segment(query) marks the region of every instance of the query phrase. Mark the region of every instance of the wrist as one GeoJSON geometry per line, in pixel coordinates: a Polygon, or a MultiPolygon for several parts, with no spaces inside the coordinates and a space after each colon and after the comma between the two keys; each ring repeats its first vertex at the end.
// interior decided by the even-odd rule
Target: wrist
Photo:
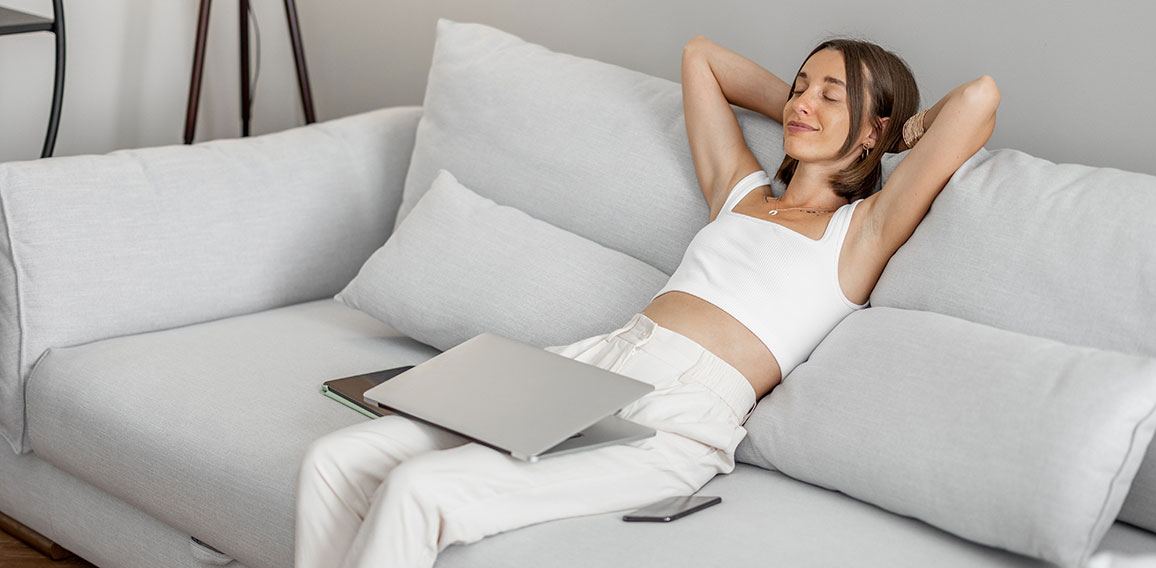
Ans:
{"type": "Polygon", "coordinates": [[[908,119],[904,125],[903,130],[903,139],[908,148],[912,148],[925,133],[924,118],[929,109],[924,109],[908,119]]]}

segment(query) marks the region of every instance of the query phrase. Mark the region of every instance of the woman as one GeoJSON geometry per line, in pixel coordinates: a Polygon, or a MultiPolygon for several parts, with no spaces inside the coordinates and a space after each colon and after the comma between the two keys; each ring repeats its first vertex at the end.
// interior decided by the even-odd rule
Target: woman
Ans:
{"type": "Polygon", "coordinates": [[[692,494],[717,474],[734,470],[733,451],[746,432],[742,425],[756,401],[778,384],[844,316],[864,306],[889,257],[907,240],[951,175],[991,137],[1000,96],[993,80],[985,76],[960,86],[918,115],[918,91],[910,71],[899,58],[873,44],[846,40],[824,41],[808,57],[790,85],[747,59],[700,36],[690,40],[683,53],[683,95],[687,131],[698,180],[710,210],[710,222],[696,235],[674,275],[645,308],[619,330],[547,350],[654,384],[656,390],[618,412],[621,416],[656,429],[657,435],[644,441],[524,463],[454,435],[392,415],[361,423],[320,438],[308,450],[298,481],[297,568],[328,566],[431,566],[443,547],[547,520],[636,508],[669,496],[692,494]],[[786,156],[776,176],[787,185],[782,198],[770,197],[769,178],[746,145],[730,103],[766,114],[783,124],[786,156]],[[876,194],[881,153],[912,149],[876,194]]]}

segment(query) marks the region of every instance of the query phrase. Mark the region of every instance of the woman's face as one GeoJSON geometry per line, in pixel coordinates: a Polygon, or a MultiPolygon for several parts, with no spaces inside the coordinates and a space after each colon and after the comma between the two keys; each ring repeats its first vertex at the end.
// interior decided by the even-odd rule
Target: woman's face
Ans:
{"type": "MultiPolygon", "coordinates": [[[[833,49],[822,49],[807,60],[795,80],[791,95],[784,108],[784,148],[787,154],[802,162],[821,162],[848,165],[858,157],[858,151],[852,151],[850,156],[840,156],[839,152],[850,131],[850,111],[847,99],[849,95],[846,86],[845,67],[843,53],[833,49]]],[[[871,129],[865,129],[860,131],[864,137],[871,129]]]]}

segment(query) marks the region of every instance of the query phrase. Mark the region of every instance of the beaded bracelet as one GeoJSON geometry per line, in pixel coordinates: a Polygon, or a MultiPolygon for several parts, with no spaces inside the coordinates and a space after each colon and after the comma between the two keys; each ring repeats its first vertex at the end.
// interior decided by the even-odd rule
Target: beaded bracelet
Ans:
{"type": "Polygon", "coordinates": [[[925,133],[924,124],[924,117],[929,109],[925,109],[909,118],[906,122],[903,128],[903,139],[908,148],[912,148],[925,133]]]}

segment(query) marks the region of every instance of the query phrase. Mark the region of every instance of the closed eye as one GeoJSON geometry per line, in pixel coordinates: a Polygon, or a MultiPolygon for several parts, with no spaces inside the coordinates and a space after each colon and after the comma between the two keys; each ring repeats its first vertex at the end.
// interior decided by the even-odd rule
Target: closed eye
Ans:
{"type": "MultiPolygon", "coordinates": [[[[838,99],[835,99],[830,97],[825,94],[823,94],[823,98],[828,101],[833,102],[838,102],[838,99]]],[[[796,96],[801,95],[804,91],[800,90],[796,90],[792,91],[792,96],[796,96]]]]}

